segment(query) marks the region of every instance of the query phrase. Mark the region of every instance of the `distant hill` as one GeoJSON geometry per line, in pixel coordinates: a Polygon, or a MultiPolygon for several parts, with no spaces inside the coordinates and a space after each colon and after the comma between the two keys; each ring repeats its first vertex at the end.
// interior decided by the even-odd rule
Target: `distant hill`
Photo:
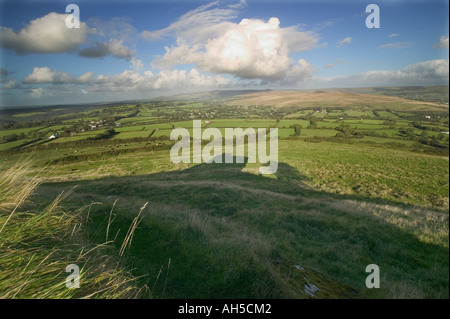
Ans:
{"type": "MultiPolygon", "coordinates": [[[[276,95],[280,92],[314,93],[333,92],[360,94],[380,95],[383,96],[396,97],[425,102],[432,102],[438,104],[448,105],[449,99],[449,86],[409,86],[405,87],[374,87],[352,88],[331,88],[311,89],[289,90],[220,90],[200,92],[179,94],[168,96],[164,96],[153,99],[147,101],[168,101],[185,100],[208,101],[217,101],[241,99],[245,96],[252,94],[257,95],[262,94],[266,97],[276,95]]],[[[291,93],[279,93],[287,96],[291,93]]]]}
{"type": "MultiPolygon", "coordinates": [[[[449,104],[425,101],[421,101],[394,96],[390,96],[381,94],[356,93],[357,89],[352,89],[353,93],[346,90],[334,90],[313,90],[291,91],[263,91],[232,96],[223,101],[225,104],[230,105],[253,106],[251,105],[271,106],[280,109],[290,110],[297,109],[326,108],[357,107],[361,107],[372,110],[383,109],[390,109],[410,111],[441,111],[447,109],[449,104]]],[[[360,89],[360,92],[373,92],[376,88],[370,89],[360,89]]],[[[377,92],[385,92],[380,90],[377,92]]]]}
{"type": "Polygon", "coordinates": [[[276,107],[293,107],[338,106],[346,106],[363,103],[369,105],[384,103],[397,103],[408,104],[416,109],[435,107],[441,110],[449,105],[449,86],[417,86],[413,87],[378,87],[356,88],[334,88],[287,90],[219,90],[178,94],[145,99],[73,104],[37,106],[7,107],[0,108],[0,117],[20,112],[27,112],[31,109],[36,112],[45,112],[51,109],[59,109],[54,114],[62,115],[75,109],[82,111],[93,108],[117,105],[164,101],[193,101],[217,103],[222,103],[230,105],[268,105],[276,107]]]}
{"type": "Polygon", "coordinates": [[[403,87],[379,87],[357,88],[324,89],[324,91],[331,92],[344,92],[364,94],[373,94],[389,96],[401,97],[403,98],[437,103],[444,104],[449,102],[449,86],[407,86],[403,87]]]}

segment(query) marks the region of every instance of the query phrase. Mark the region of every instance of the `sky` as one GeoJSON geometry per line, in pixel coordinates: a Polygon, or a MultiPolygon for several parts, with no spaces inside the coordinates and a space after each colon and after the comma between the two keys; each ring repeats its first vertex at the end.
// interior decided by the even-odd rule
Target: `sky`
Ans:
{"type": "Polygon", "coordinates": [[[100,1],[74,0],[68,1],[12,0],[0,0],[0,107],[18,106],[72,104],[143,99],[182,93],[234,89],[309,89],[386,86],[449,85],[449,2],[441,0],[392,0],[372,1],[350,0],[343,1],[323,0],[244,0],[202,1],[198,0],[100,1]],[[79,13],[79,21],[72,17],[76,12],[66,7],[71,4],[77,5],[79,13]],[[375,4],[379,10],[365,10],[369,4],[375,4]]]}

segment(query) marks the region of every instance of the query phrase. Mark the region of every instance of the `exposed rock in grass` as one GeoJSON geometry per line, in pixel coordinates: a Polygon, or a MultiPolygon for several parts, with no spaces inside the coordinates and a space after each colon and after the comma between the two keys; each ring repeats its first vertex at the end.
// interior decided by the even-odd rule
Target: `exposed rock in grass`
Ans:
{"type": "Polygon", "coordinates": [[[357,298],[360,296],[360,292],[355,288],[330,278],[321,273],[292,261],[284,261],[273,266],[281,275],[294,294],[295,298],[304,299],[312,298],[317,299],[340,299],[357,298]]]}

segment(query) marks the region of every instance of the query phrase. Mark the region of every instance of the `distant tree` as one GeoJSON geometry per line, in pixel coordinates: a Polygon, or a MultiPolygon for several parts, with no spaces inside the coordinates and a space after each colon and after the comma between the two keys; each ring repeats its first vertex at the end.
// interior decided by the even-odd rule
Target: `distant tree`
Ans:
{"type": "Polygon", "coordinates": [[[309,124],[308,128],[316,129],[317,127],[317,121],[313,119],[310,120],[310,126],[309,124]]]}
{"type": "Polygon", "coordinates": [[[432,136],[429,140],[428,143],[428,145],[435,147],[440,147],[441,145],[440,141],[438,140],[436,136],[432,136]]]}
{"type": "Polygon", "coordinates": [[[407,128],[405,131],[405,137],[411,140],[413,140],[415,137],[415,133],[414,128],[407,128]]]}
{"type": "Polygon", "coordinates": [[[294,136],[300,136],[301,134],[301,125],[297,124],[295,125],[294,126],[294,136]]]}
{"type": "Polygon", "coordinates": [[[386,122],[386,123],[389,127],[389,129],[396,129],[397,125],[397,120],[395,119],[391,119],[386,122]]]}
{"type": "Polygon", "coordinates": [[[97,135],[93,137],[90,137],[86,140],[97,140],[108,139],[112,137],[116,134],[116,131],[113,129],[108,129],[102,133],[98,134],[97,135]]]}
{"type": "Polygon", "coordinates": [[[356,131],[354,131],[351,133],[353,137],[358,138],[364,138],[364,134],[361,132],[354,130],[356,131]]]}
{"type": "Polygon", "coordinates": [[[19,139],[19,135],[15,134],[12,134],[4,136],[2,138],[2,143],[12,142],[13,141],[17,141],[19,139]]]}

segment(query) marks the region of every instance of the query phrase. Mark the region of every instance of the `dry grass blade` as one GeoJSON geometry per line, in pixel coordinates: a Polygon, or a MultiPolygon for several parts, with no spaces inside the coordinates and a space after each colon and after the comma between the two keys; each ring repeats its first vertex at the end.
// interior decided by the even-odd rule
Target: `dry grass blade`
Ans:
{"type": "Polygon", "coordinates": [[[141,216],[142,212],[145,208],[147,206],[148,202],[146,202],[141,208],[138,214],[134,219],[127,233],[120,249],[119,254],[122,257],[127,247],[129,248],[131,245],[132,240],[134,233],[135,230],[139,224],[142,220],[141,216]]]}
{"type": "Polygon", "coordinates": [[[112,214],[113,211],[116,204],[118,200],[117,198],[114,202],[112,207],[110,213],[109,217],[108,222],[106,233],[106,242],[108,242],[109,229],[112,222],[111,218],[112,214]]]}
{"type": "Polygon", "coordinates": [[[168,267],[167,271],[164,285],[162,294],[162,298],[164,298],[164,295],[166,287],[168,276],[170,268],[171,260],[171,259],[170,257],[168,263],[168,267]]]}

